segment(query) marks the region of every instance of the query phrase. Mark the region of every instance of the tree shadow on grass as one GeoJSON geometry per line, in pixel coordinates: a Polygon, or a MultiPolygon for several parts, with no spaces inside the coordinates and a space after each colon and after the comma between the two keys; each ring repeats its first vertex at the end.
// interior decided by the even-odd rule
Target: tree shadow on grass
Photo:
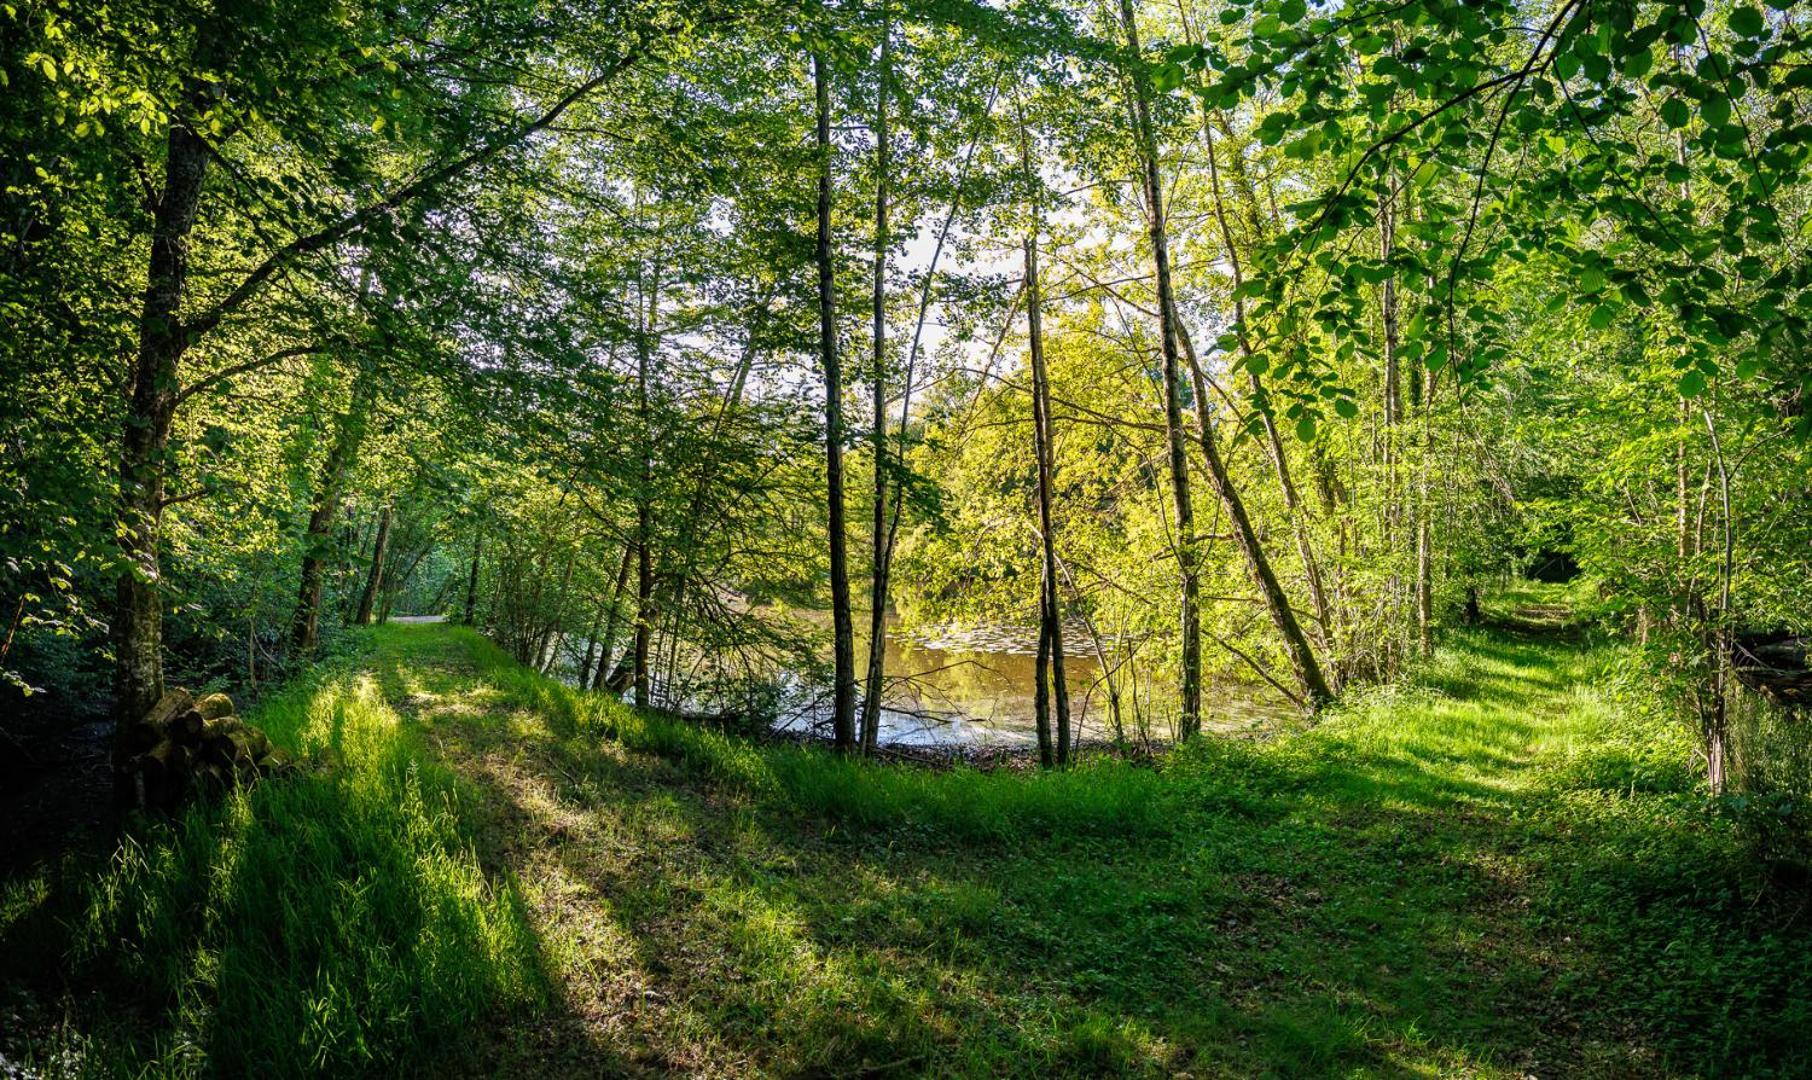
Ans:
{"type": "MultiPolygon", "coordinates": [[[[1326,1073],[1363,1068],[1382,1074],[1582,1060],[1581,1035],[1538,1006],[1568,962],[1554,956],[1560,934],[1530,925],[1517,868],[1502,865],[1494,819],[1510,801],[1498,787],[1430,781],[1443,767],[1403,759],[1374,775],[1372,789],[1346,782],[1334,803],[1279,792],[1261,825],[1234,814],[1204,815],[1169,834],[1133,838],[1029,836],[1021,843],[966,844],[917,829],[846,827],[774,806],[736,785],[711,782],[673,760],[541,730],[495,693],[488,702],[443,703],[426,717],[440,754],[483,790],[497,820],[484,861],[529,883],[559,946],[584,1047],[607,1047],[640,1067],[707,1072],[840,1073],[882,1068],[977,1074],[1072,1072],[1326,1073]],[[1529,1058],[1506,1062],[1505,1047],[1531,1048],[1529,1058]],[[1378,800],[1393,785],[1415,797],[1378,800]]],[[[573,1031],[506,1049],[501,1062],[585,1064],[561,1049],[573,1031]]]]}
{"type": "MultiPolygon", "coordinates": [[[[726,743],[721,762],[681,739],[643,733],[640,751],[579,721],[558,688],[473,664],[472,643],[439,629],[399,640],[366,677],[271,724],[293,745],[337,748],[338,768],[258,789],[206,819],[149,829],[139,854],[0,911],[0,948],[47,926],[62,935],[53,985],[99,987],[163,1036],[103,1046],[117,1062],[179,1063],[188,1038],[217,1071],[440,1071],[511,1075],[1167,1074],[1242,1075],[1751,1072],[1792,1067],[1791,1036],[1812,995],[1791,959],[1808,935],[1728,889],[1741,877],[1718,833],[1647,802],[1517,780],[1545,730],[1542,718],[1472,717],[1480,731],[1395,738],[1345,730],[1305,735],[1304,753],[1243,745],[1179,758],[1160,774],[1120,765],[1053,778],[902,773],[726,743]],[[1128,797],[1160,799],[1159,812],[1125,815],[1116,800],[1052,801],[1121,784],[1128,797]],[[971,816],[1008,827],[963,830],[971,816]]],[[[1532,645],[1484,655],[1475,704],[1511,706],[1532,645]]]]}
{"type": "Polygon", "coordinates": [[[105,1073],[210,1071],[219,1075],[388,1073],[476,1059],[466,1046],[472,1033],[504,1016],[547,1015],[557,996],[534,935],[531,913],[513,880],[486,876],[465,841],[454,775],[422,759],[411,733],[371,679],[348,677],[274,707],[268,728],[326,765],[217,798],[171,819],[140,820],[111,848],[79,853],[28,881],[10,883],[0,925],[0,982],[40,1002],[66,1001],[72,1017],[9,1036],[8,1056],[42,1061],[70,1050],[89,1068],[105,1073]]]}

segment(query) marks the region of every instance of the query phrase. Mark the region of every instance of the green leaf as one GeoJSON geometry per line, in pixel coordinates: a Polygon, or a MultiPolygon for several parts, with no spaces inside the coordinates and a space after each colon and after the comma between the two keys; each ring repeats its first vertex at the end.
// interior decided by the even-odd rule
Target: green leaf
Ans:
{"type": "Polygon", "coordinates": [[[1701,114],[1707,125],[1713,128],[1721,128],[1730,121],[1731,113],[1731,101],[1721,93],[1715,93],[1702,103],[1701,114]]]}
{"type": "Polygon", "coordinates": [[[1766,23],[1761,13],[1753,7],[1740,6],[1733,9],[1727,18],[1727,24],[1733,32],[1741,36],[1751,38],[1760,37],[1766,29],[1766,23]]]}
{"type": "Polygon", "coordinates": [[[1316,435],[1316,419],[1311,415],[1306,415],[1297,421],[1295,431],[1297,438],[1304,443],[1312,442],[1316,435]]]}
{"type": "Polygon", "coordinates": [[[1696,370],[1689,370],[1680,377],[1678,384],[1678,393],[1685,398],[1693,398],[1698,396],[1705,390],[1706,384],[1705,376],[1696,370]]]}
{"type": "Polygon", "coordinates": [[[1603,330],[1607,328],[1614,322],[1617,312],[1613,306],[1608,304],[1601,304],[1592,311],[1588,321],[1591,328],[1597,330],[1603,330]]]}
{"type": "Polygon", "coordinates": [[[1665,100],[1660,107],[1660,116],[1670,129],[1678,129],[1683,127],[1690,121],[1691,111],[1688,105],[1682,98],[1675,96],[1665,100]]]}
{"type": "Polygon", "coordinates": [[[1335,400],[1334,407],[1336,413],[1341,417],[1347,419],[1355,418],[1359,412],[1357,404],[1349,398],[1341,397],[1335,400]]]}
{"type": "Polygon", "coordinates": [[[1307,9],[1306,0],[1284,0],[1277,11],[1280,17],[1286,24],[1293,24],[1299,21],[1306,15],[1307,9]]]}

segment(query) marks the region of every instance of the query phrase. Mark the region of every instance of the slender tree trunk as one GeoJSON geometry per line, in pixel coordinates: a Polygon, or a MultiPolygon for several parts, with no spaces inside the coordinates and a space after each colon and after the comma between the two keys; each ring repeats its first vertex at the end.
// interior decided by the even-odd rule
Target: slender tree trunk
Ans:
{"type": "Polygon", "coordinates": [[[1057,762],[1052,735],[1049,674],[1051,647],[1048,625],[1044,619],[1041,605],[1038,639],[1035,660],[1034,683],[1034,715],[1041,766],[1048,769],[1054,767],[1057,762]]]}
{"type": "MultiPolygon", "coordinates": [[[[1315,653],[1300,624],[1273,569],[1239,493],[1221,456],[1208,408],[1198,408],[1198,439],[1210,480],[1228,515],[1230,530],[1286,650],[1306,707],[1316,711],[1333,698],[1315,653]]],[[[1207,390],[1191,343],[1185,331],[1183,341],[1189,353],[1198,399],[1205,403],[1207,390]]]]}
{"type": "Polygon", "coordinates": [[[313,651],[318,641],[319,616],[332,529],[339,507],[341,486],[348,471],[356,459],[365,431],[372,395],[369,379],[356,380],[349,409],[340,416],[333,445],[323,466],[304,542],[298,601],[292,621],[291,642],[296,652],[306,654],[313,651]]]}
{"type": "Polygon", "coordinates": [[[166,479],[165,455],[177,401],[179,363],[190,342],[180,316],[189,270],[188,243],[196,218],[209,159],[207,147],[181,120],[173,120],[168,133],[163,189],[154,209],[146,288],[139,321],[139,338],[120,450],[116,533],[123,557],[110,629],[115,653],[114,708],[119,732],[150,710],[163,692],[159,548],[166,479]]]}
{"type": "Polygon", "coordinates": [[[393,514],[390,505],[385,505],[380,512],[373,552],[367,577],[355,619],[355,625],[370,625],[382,583],[393,514]]]}
{"type": "Polygon", "coordinates": [[[650,665],[653,631],[657,616],[654,599],[656,586],[653,559],[653,439],[651,389],[653,357],[652,324],[659,293],[658,270],[654,287],[638,294],[636,344],[638,364],[637,398],[641,432],[640,484],[637,494],[637,616],[634,641],[633,670],[636,704],[645,708],[652,704],[650,665]]]}
{"type": "Polygon", "coordinates": [[[845,532],[843,451],[842,382],[837,352],[831,223],[832,205],[832,160],[828,74],[825,57],[814,53],[813,60],[819,162],[816,254],[820,316],[820,350],[826,397],[826,481],[829,516],[829,543],[834,649],[833,734],[837,748],[847,753],[856,750],[853,630],[845,532]]]}
{"type": "MultiPolygon", "coordinates": [[[[1306,523],[1306,512],[1301,504],[1275,420],[1267,409],[1260,412],[1268,448],[1283,499],[1314,610],[1313,634],[1320,649],[1327,650],[1332,626],[1330,607],[1306,523]]],[[[1250,361],[1253,351],[1245,323],[1244,299],[1239,290],[1243,282],[1242,258],[1231,228],[1221,187],[1217,154],[1212,128],[1204,110],[1202,125],[1210,173],[1214,211],[1233,277],[1235,314],[1239,345],[1243,357],[1250,361]]],[[[1260,376],[1248,366],[1248,380],[1255,397],[1263,397],[1263,386],[1260,376]]],[[[1208,408],[1206,397],[1198,393],[1197,408],[1208,408]]],[[[1199,375],[1199,367],[1191,350],[1191,371],[1199,375]]]]}
{"type": "Polygon", "coordinates": [[[877,745],[885,672],[885,617],[889,596],[890,558],[888,538],[888,494],[886,388],[886,271],[889,242],[889,188],[890,148],[888,124],[888,100],[891,69],[891,19],[885,0],[881,10],[882,36],[876,110],[876,185],[872,311],[873,361],[871,376],[873,426],[871,437],[873,464],[872,539],[869,652],[860,731],[862,752],[872,754],[877,745]]]}
{"type": "Polygon", "coordinates": [[[1061,609],[1052,509],[1054,458],[1048,375],[1042,344],[1041,301],[1035,233],[1025,241],[1026,281],[1031,363],[1033,372],[1034,433],[1037,464],[1037,494],[1041,555],[1040,619],[1050,650],[1050,682],[1056,730],[1056,758],[1058,766],[1067,764],[1071,755],[1071,720],[1066,678],[1061,609]]]}
{"type": "Polygon", "coordinates": [[[1430,477],[1433,457],[1431,416],[1434,406],[1434,373],[1430,371],[1422,408],[1421,460],[1417,464],[1418,480],[1416,554],[1416,586],[1415,591],[1417,642],[1420,656],[1427,657],[1432,654],[1432,507],[1430,477]]]}
{"type": "MultiPolygon", "coordinates": [[[[1023,245],[1030,362],[1032,370],[1032,391],[1041,567],[1040,594],[1041,653],[1048,649],[1050,666],[1038,665],[1039,694],[1042,701],[1048,677],[1056,729],[1056,764],[1067,765],[1071,749],[1070,712],[1064,661],[1061,609],[1052,509],[1054,456],[1048,372],[1043,349],[1041,289],[1038,256],[1039,211],[1034,198],[1032,225],[1023,245]]],[[[1022,117],[1020,136],[1023,166],[1029,182],[1034,182],[1028,139],[1022,117]]],[[[1049,739],[1048,720],[1040,725],[1041,758],[1049,739]]]]}
{"type": "MultiPolygon", "coordinates": [[[[1200,640],[1195,528],[1181,407],[1182,383],[1179,365],[1176,314],[1173,307],[1168,242],[1154,128],[1150,116],[1151,87],[1143,66],[1133,69],[1133,107],[1157,286],[1165,392],[1166,429],[1177,535],[1176,550],[1181,587],[1181,660],[1179,737],[1188,738],[1199,732],[1201,699],[1200,640]]],[[[1131,0],[1120,0],[1121,18],[1129,49],[1136,56],[1141,49],[1131,0]]]]}
{"type": "Polygon", "coordinates": [[[1731,642],[1731,622],[1735,540],[1735,526],[1731,496],[1731,477],[1710,407],[1705,407],[1702,412],[1719,479],[1722,526],[1722,546],[1719,579],[1719,597],[1716,619],[1707,638],[1713,666],[1712,701],[1705,718],[1705,732],[1709,788],[1714,795],[1724,794],[1728,784],[1727,740],[1731,642]]]}
{"type": "Polygon", "coordinates": [[[595,666],[599,643],[599,638],[609,601],[601,601],[596,606],[593,619],[586,634],[586,644],[585,651],[576,671],[576,683],[581,689],[589,686],[595,666]]]}
{"type": "Polygon", "coordinates": [[[612,670],[613,656],[621,617],[622,599],[625,591],[635,549],[634,543],[625,543],[622,556],[611,594],[602,645],[595,673],[590,681],[593,690],[605,687],[612,670]]]}
{"type": "MultiPolygon", "coordinates": [[[[1381,317],[1384,339],[1384,418],[1387,429],[1394,429],[1402,415],[1403,406],[1398,348],[1400,339],[1398,300],[1395,273],[1387,274],[1382,284],[1380,298],[1381,317]]],[[[1387,192],[1379,197],[1378,223],[1381,258],[1388,264],[1395,251],[1395,202],[1387,192]]],[[[1386,447],[1387,463],[1395,465],[1395,443],[1387,436],[1386,447]]]]}
{"type": "Polygon", "coordinates": [[[475,625],[475,620],[482,550],[483,528],[475,531],[463,613],[463,623],[468,626],[475,625]]]}
{"type": "MultiPolygon", "coordinates": [[[[674,548],[680,558],[678,568],[663,574],[666,584],[659,603],[675,632],[670,637],[667,668],[670,676],[676,670],[680,643],[677,631],[697,557],[697,530],[708,504],[711,480],[716,474],[716,459],[713,455],[701,471],[686,514],[680,525],[674,548]]],[[[761,332],[768,313],[769,296],[764,296],[753,309],[746,343],[722,400],[713,428],[711,445],[714,449],[743,398],[748,377],[759,348],[761,332]]]]}

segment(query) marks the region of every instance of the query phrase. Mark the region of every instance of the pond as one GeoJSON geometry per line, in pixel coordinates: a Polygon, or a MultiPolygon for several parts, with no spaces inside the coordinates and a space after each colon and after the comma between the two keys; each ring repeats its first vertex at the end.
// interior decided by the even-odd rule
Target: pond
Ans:
{"type": "MultiPolygon", "coordinates": [[[[906,630],[890,618],[886,662],[888,688],[884,697],[879,741],[884,744],[915,747],[1036,745],[1034,698],[1036,627],[947,627],[906,630]]],[[[1078,626],[1065,629],[1065,663],[1073,730],[1078,741],[1105,741],[1115,739],[1108,689],[1086,630],[1078,626]]],[[[1296,715],[1290,703],[1270,687],[1244,681],[1217,681],[1204,688],[1204,729],[1230,735],[1257,733],[1288,724],[1296,715]]],[[[1144,718],[1147,737],[1163,742],[1173,735],[1175,700],[1172,686],[1133,685],[1129,667],[1122,666],[1117,676],[1124,737],[1139,739],[1139,719],[1144,718]]],[[[799,731],[828,726],[828,706],[820,699],[784,712],[777,729],[799,731]]],[[[866,672],[866,615],[858,618],[858,678],[866,672]]]]}

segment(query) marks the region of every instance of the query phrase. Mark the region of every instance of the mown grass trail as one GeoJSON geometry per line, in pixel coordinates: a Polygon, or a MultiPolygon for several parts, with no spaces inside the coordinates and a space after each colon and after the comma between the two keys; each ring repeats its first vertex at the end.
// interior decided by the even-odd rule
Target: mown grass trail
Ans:
{"type": "Polygon", "coordinates": [[[3,1052],[112,1071],[304,1073],[417,1069],[496,1075],[1018,1074],[1367,1075],[1802,1075],[1812,1068],[1812,974],[1803,901],[1763,885],[1738,840],[1693,788],[1685,735],[1621,713],[1597,649],[1513,632],[1456,636],[1416,687],[1355,702],[1314,729],[1266,743],[1193,745],[1156,769],[1103,761],[1058,776],[873,767],[654,719],[524,672],[466,630],[415,625],[374,632],[363,656],[267,704],[256,718],[279,740],[336,764],[169,823],[142,825],[108,862],[82,857],[7,884],[0,912],[4,1007],[26,1010],[3,1052]]]}

